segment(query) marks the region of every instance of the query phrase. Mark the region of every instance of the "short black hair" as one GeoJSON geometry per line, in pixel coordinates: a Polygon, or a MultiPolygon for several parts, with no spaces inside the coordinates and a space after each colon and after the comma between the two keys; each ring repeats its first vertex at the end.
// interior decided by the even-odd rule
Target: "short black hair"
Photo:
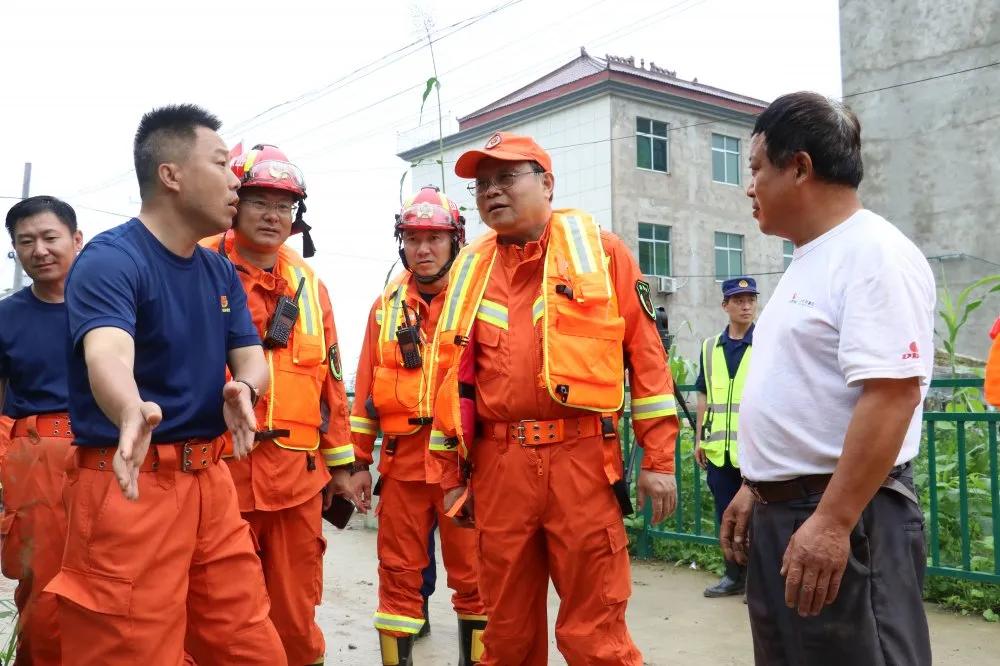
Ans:
{"type": "Polygon", "coordinates": [[[845,105],[813,92],[797,92],[784,95],[775,100],[757,118],[752,135],[764,134],[768,159],[779,168],[785,167],[796,152],[802,151],[810,155],[815,173],[823,181],[857,188],[864,177],[861,150],[861,125],[855,114],[845,105]]]}
{"type": "Polygon", "coordinates": [[[191,104],[181,104],[157,108],[144,115],[135,134],[133,150],[135,169],[139,185],[141,199],[150,193],[157,178],[157,172],[159,165],[169,161],[177,161],[183,157],[185,148],[189,148],[194,141],[197,127],[204,127],[216,132],[222,126],[218,118],[201,107],[191,104]]]}
{"type": "Polygon", "coordinates": [[[77,231],[78,227],[75,210],[67,203],[55,197],[46,195],[38,195],[21,200],[10,209],[6,216],[5,225],[13,242],[15,235],[15,228],[18,222],[42,213],[50,212],[56,216],[69,230],[72,235],[77,231]]]}

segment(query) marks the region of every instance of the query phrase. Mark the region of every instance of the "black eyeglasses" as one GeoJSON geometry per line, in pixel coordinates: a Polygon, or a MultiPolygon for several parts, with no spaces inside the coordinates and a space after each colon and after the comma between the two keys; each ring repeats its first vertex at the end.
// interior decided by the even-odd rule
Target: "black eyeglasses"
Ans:
{"type": "Polygon", "coordinates": [[[469,193],[476,196],[484,194],[493,186],[502,191],[506,190],[513,186],[516,178],[523,175],[540,174],[546,173],[543,171],[532,170],[525,172],[520,172],[502,173],[489,180],[477,180],[467,185],[469,193]]]}

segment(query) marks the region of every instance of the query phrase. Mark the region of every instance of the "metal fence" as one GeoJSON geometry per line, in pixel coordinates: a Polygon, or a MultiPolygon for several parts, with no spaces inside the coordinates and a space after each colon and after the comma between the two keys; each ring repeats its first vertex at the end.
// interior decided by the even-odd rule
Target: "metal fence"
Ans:
{"type": "MultiPolygon", "coordinates": [[[[998,467],[997,431],[1000,414],[984,407],[981,396],[982,379],[933,380],[925,406],[922,446],[914,465],[914,479],[926,519],[928,548],[928,574],[995,583],[1000,583],[1000,549],[996,549],[995,540],[1000,534],[1000,471],[998,467]]],[[[682,429],[674,455],[679,501],[675,515],[656,528],[649,524],[649,511],[632,526],[638,557],[651,557],[657,540],[671,540],[710,544],[718,544],[714,505],[703,473],[693,458],[693,432],[682,417],[682,429]]],[[[627,411],[622,426],[624,454],[627,461],[635,442],[627,411]]],[[[680,390],[690,396],[689,405],[694,409],[694,386],[679,386],[680,390]]],[[[636,470],[641,459],[641,447],[637,454],[636,470]]]]}

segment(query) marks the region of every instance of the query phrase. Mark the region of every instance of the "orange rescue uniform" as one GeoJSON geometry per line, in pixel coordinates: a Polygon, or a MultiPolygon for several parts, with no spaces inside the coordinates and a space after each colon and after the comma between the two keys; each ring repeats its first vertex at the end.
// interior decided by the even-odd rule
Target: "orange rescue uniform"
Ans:
{"type": "MultiPolygon", "coordinates": [[[[557,381],[546,382],[546,312],[555,313],[558,343],[564,347],[548,351],[583,368],[592,367],[595,378],[617,364],[614,351],[601,357],[573,359],[586,340],[574,351],[572,336],[620,336],[618,345],[628,368],[634,429],[645,451],[642,469],[673,474],[674,446],[678,429],[671,374],[652,317],[651,304],[640,301],[641,272],[633,256],[618,237],[602,230],[599,237],[603,252],[588,250],[592,271],[588,278],[567,268],[587,253],[554,257],[559,273],[573,275],[564,281],[576,294],[558,289],[542,298],[543,285],[552,286],[552,272],[546,272],[546,252],[551,250],[553,220],[538,241],[521,246],[497,243],[492,231],[464,250],[487,256],[494,246],[497,252],[467,341],[460,342],[458,354],[442,355],[439,374],[457,370],[466,398],[474,398],[474,437],[469,433],[468,460],[452,432],[441,432],[442,422],[455,422],[459,415],[442,413],[448,401],[438,395],[431,448],[442,462],[442,487],[457,488],[470,475],[481,567],[480,587],[490,619],[484,638],[486,652],[482,664],[547,664],[546,596],[550,576],[562,601],[555,627],[558,647],[569,663],[641,666],[641,657],[625,625],[625,609],[631,589],[627,540],[622,515],[609,481],[621,475],[620,452],[609,458],[607,429],[601,412],[570,407],[555,399],[561,393],[557,381]],[[602,259],[612,291],[610,323],[589,335],[587,326],[576,326],[566,302],[600,292],[602,259]],[[625,329],[615,333],[615,307],[625,329]]],[[[449,292],[465,289],[473,295],[483,284],[455,285],[464,263],[460,255],[452,272],[449,292]]],[[[591,389],[585,380],[565,390],[566,403],[591,389]]],[[[456,334],[439,325],[438,338],[456,334]]],[[[614,390],[604,390],[604,400],[614,403],[614,390]]],[[[463,412],[464,429],[470,429],[463,412]]]]}
{"type": "Polygon", "coordinates": [[[376,435],[383,430],[383,444],[378,468],[380,473],[378,514],[379,603],[375,618],[375,628],[387,635],[401,637],[418,634],[424,622],[421,593],[422,571],[428,564],[428,537],[436,517],[440,527],[441,547],[454,608],[460,619],[485,620],[485,611],[478,592],[474,531],[460,528],[444,515],[438,463],[427,451],[430,432],[429,406],[434,387],[428,384],[428,350],[444,301],[444,291],[427,301],[419,294],[419,283],[407,272],[395,278],[371,308],[356,377],[356,395],[351,414],[351,432],[357,461],[371,465],[376,435]],[[397,356],[399,345],[394,342],[394,331],[406,322],[401,311],[405,304],[412,322],[419,316],[421,335],[427,344],[422,348],[423,368],[403,370],[397,356]],[[424,424],[409,424],[409,420],[427,416],[424,424]]]}
{"type": "Polygon", "coordinates": [[[67,465],[72,463],[70,456],[72,437],[68,413],[24,417],[13,422],[5,416],[0,426],[0,438],[8,441],[0,474],[3,489],[2,552],[0,556],[4,576],[19,581],[15,593],[15,602],[19,612],[18,652],[22,658],[38,666],[61,664],[57,597],[43,589],[60,570],[67,527],[67,516],[63,495],[67,465]]]}
{"type": "MultiPolygon", "coordinates": [[[[271,386],[255,407],[259,430],[290,430],[288,437],[279,434],[258,443],[250,455],[242,461],[227,457],[241,512],[257,542],[271,605],[270,615],[285,648],[289,664],[323,663],[326,642],[315,618],[315,607],[321,603],[323,584],[323,556],[327,545],[322,533],[322,490],[331,479],[327,467],[350,465],[354,459],[350,437],[346,393],[342,381],[338,342],[332,307],[326,287],[292,249],[282,245],[272,271],[264,271],[247,262],[234,247],[232,234],[227,235],[224,248],[246,290],[248,309],[263,340],[280,295],[294,298],[300,279],[306,280],[298,302],[299,315],[287,346],[264,350],[271,372],[271,386]]],[[[217,250],[221,239],[217,237],[202,242],[207,247],[217,250]]]]}

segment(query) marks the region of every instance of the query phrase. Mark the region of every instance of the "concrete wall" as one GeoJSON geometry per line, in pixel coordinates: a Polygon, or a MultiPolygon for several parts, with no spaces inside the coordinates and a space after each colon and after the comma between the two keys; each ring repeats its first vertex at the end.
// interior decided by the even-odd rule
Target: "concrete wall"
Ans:
{"type": "MultiPolygon", "coordinates": [[[[864,204],[893,222],[929,256],[960,254],[971,255],[965,267],[955,265],[952,272],[961,277],[948,283],[954,294],[974,278],[1000,270],[986,262],[1000,263],[1000,184],[1000,149],[996,146],[1000,130],[1000,66],[851,97],[857,93],[975,67],[1000,60],[1000,4],[995,0],[840,0],[841,52],[844,96],[861,120],[866,176],[861,188],[864,204]]],[[[959,352],[983,358],[988,345],[985,334],[1000,308],[1000,299],[994,295],[973,315],[959,342],[959,352]]],[[[934,266],[941,287],[941,266],[934,266]]]]}
{"type": "MultiPolygon", "coordinates": [[[[508,131],[532,136],[552,157],[554,174],[556,179],[554,202],[555,207],[577,207],[590,213],[605,226],[610,225],[611,213],[611,148],[609,138],[611,104],[609,96],[603,96],[504,128],[508,131]]],[[[471,240],[486,230],[477,211],[474,197],[465,189],[469,182],[454,175],[454,163],[461,154],[470,148],[482,148],[493,133],[490,130],[464,144],[447,150],[445,155],[446,189],[449,196],[466,208],[467,234],[471,240]]],[[[412,169],[412,179],[414,186],[439,183],[441,177],[439,165],[433,162],[435,155],[428,162],[412,169]]]]}
{"type": "Polygon", "coordinates": [[[613,141],[614,230],[627,241],[638,257],[638,226],[640,222],[671,226],[672,271],[677,278],[678,288],[675,294],[657,296],[656,305],[666,305],[680,353],[691,360],[696,358],[700,340],[721,330],[728,321],[720,308],[721,298],[720,285],[715,279],[715,231],[739,234],[744,237],[744,273],[777,273],[773,275],[755,275],[761,292],[761,307],[783,270],[782,239],[762,235],[751,215],[751,205],[744,191],[750,178],[746,158],[752,126],[722,121],[690,127],[713,119],[704,116],[626,97],[615,96],[612,101],[612,137],[625,137],[634,133],[637,116],[666,122],[673,128],[684,128],[669,132],[669,173],[651,172],[637,168],[635,138],[613,141]],[[740,186],[713,182],[712,165],[712,133],[718,133],[740,139],[740,186]]]}

